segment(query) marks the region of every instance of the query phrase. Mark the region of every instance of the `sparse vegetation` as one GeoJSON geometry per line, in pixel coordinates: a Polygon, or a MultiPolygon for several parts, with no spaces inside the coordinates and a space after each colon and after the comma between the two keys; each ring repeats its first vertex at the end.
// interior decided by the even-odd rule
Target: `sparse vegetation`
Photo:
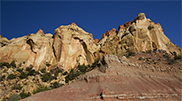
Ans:
{"type": "Polygon", "coordinates": [[[24,88],[23,90],[20,94],[20,95],[22,99],[27,97],[32,95],[28,92],[29,93],[25,93],[24,88]]]}
{"type": "Polygon", "coordinates": [[[58,83],[59,82],[54,82],[51,87],[51,89],[53,89],[63,86],[58,83]]]}
{"type": "Polygon", "coordinates": [[[3,68],[1,67],[6,66],[8,68],[10,68],[10,64],[7,62],[0,62],[0,68],[3,68]]]}
{"type": "Polygon", "coordinates": [[[25,72],[21,72],[21,75],[18,77],[22,79],[27,78],[27,74],[25,72]]]}
{"type": "Polygon", "coordinates": [[[141,58],[140,56],[139,60],[143,60],[142,56],[141,58]]]}
{"type": "Polygon", "coordinates": [[[33,94],[39,93],[40,92],[50,90],[50,88],[46,86],[40,86],[39,88],[34,91],[33,90],[33,94]]]}
{"type": "Polygon", "coordinates": [[[127,49],[126,51],[127,55],[125,56],[129,58],[131,56],[135,56],[135,52],[133,52],[129,49],[127,49]]]}
{"type": "Polygon", "coordinates": [[[14,60],[9,64],[13,67],[11,68],[16,68],[16,65],[14,60]]]}
{"type": "Polygon", "coordinates": [[[46,72],[46,68],[44,68],[40,70],[43,74],[44,73],[46,72]]]}
{"type": "Polygon", "coordinates": [[[50,74],[52,73],[47,73],[47,72],[43,74],[42,78],[41,78],[43,82],[45,82],[53,80],[54,77],[50,74]]]}
{"type": "Polygon", "coordinates": [[[0,81],[3,81],[5,79],[5,75],[4,74],[1,78],[0,76],[0,81]]]}
{"type": "Polygon", "coordinates": [[[15,89],[21,90],[23,87],[24,86],[19,86],[15,89]]]}
{"type": "Polygon", "coordinates": [[[9,74],[7,78],[10,79],[15,79],[16,77],[16,75],[12,74],[10,74],[10,76],[9,74]]]}

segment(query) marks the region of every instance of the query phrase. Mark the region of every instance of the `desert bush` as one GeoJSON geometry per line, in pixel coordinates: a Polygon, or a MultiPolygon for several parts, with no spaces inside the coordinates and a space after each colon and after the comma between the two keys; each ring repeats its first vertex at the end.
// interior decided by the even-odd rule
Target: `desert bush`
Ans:
{"type": "Polygon", "coordinates": [[[141,58],[140,56],[139,60],[143,60],[142,56],[141,58]]]}
{"type": "Polygon", "coordinates": [[[15,79],[16,77],[16,75],[12,74],[10,74],[10,76],[9,74],[7,78],[10,79],[15,79]]]}
{"type": "Polygon", "coordinates": [[[35,76],[36,74],[35,70],[31,69],[27,74],[29,76],[35,76]]]}
{"type": "MultiPolygon", "coordinates": [[[[96,59],[94,63],[93,63],[91,67],[96,67],[99,61],[99,59],[96,59]]],[[[89,67],[89,66],[88,65],[88,67],[89,67]]]]}
{"type": "Polygon", "coordinates": [[[85,66],[85,64],[81,65],[78,65],[77,68],[81,73],[83,73],[87,72],[88,68],[89,67],[85,66]]]}
{"type": "Polygon", "coordinates": [[[61,86],[63,85],[61,85],[57,82],[54,82],[52,86],[51,85],[51,89],[57,88],[61,86]]]}
{"type": "Polygon", "coordinates": [[[42,81],[45,82],[50,81],[55,78],[49,73],[44,73],[42,77],[42,81]]]}
{"type": "Polygon", "coordinates": [[[164,56],[163,57],[167,58],[167,59],[171,58],[169,54],[167,53],[166,53],[162,55],[164,56]]]}
{"type": "Polygon", "coordinates": [[[23,87],[24,86],[19,86],[15,89],[21,90],[23,87]]]}
{"type": "Polygon", "coordinates": [[[62,73],[62,70],[58,69],[59,70],[55,70],[57,71],[53,74],[57,77],[59,73],[62,73]]]}
{"type": "Polygon", "coordinates": [[[71,69],[69,74],[65,77],[65,82],[67,83],[72,80],[74,79],[81,74],[80,72],[73,69],[71,69]]]}
{"type": "Polygon", "coordinates": [[[44,68],[40,70],[42,73],[46,73],[46,68],[44,68]]]}
{"type": "Polygon", "coordinates": [[[66,70],[63,74],[63,75],[67,75],[68,73],[66,70]]]}
{"type": "Polygon", "coordinates": [[[22,72],[20,76],[18,77],[22,79],[27,78],[28,75],[24,72],[22,72]]]}
{"type": "Polygon", "coordinates": [[[20,95],[16,94],[11,95],[8,99],[8,101],[17,101],[22,99],[20,95]]]}
{"type": "Polygon", "coordinates": [[[21,73],[23,72],[23,69],[18,69],[15,71],[17,71],[21,73]]]}
{"type": "Polygon", "coordinates": [[[182,59],[182,56],[181,55],[177,55],[177,53],[175,52],[173,52],[174,58],[174,60],[178,60],[182,59]]]}
{"type": "Polygon", "coordinates": [[[33,95],[34,94],[44,91],[50,90],[50,88],[46,86],[40,86],[40,87],[33,91],[33,95]]]}
{"type": "Polygon", "coordinates": [[[19,94],[21,97],[23,99],[30,96],[32,95],[28,92],[29,93],[25,93],[24,88],[23,91],[19,94]]]}
{"type": "Polygon", "coordinates": [[[10,68],[11,67],[9,63],[7,62],[0,62],[0,68],[2,68],[2,66],[7,66],[5,67],[10,68]]]}
{"type": "Polygon", "coordinates": [[[126,57],[135,56],[135,52],[133,52],[129,49],[127,49],[126,52],[127,53],[126,57]]]}
{"type": "Polygon", "coordinates": [[[10,64],[12,68],[16,68],[16,65],[14,59],[10,64]]]}
{"type": "Polygon", "coordinates": [[[5,75],[4,74],[1,78],[0,76],[0,81],[3,81],[5,79],[5,75]]]}
{"type": "Polygon", "coordinates": [[[32,69],[31,65],[30,67],[26,67],[26,71],[31,71],[32,69]]]}

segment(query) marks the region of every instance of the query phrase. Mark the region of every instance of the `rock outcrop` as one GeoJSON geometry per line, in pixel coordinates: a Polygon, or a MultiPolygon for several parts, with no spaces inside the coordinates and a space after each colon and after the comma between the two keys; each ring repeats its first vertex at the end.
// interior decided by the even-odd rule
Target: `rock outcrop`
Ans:
{"type": "Polygon", "coordinates": [[[99,49],[94,43],[94,41],[92,36],[93,35],[86,32],[82,29],[78,27],[75,23],[73,23],[67,26],[61,26],[55,30],[54,40],[53,44],[53,48],[56,59],[58,62],[58,67],[66,69],[66,70],[69,69],[76,67],[79,64],[86,64],[84,65],[92,64],[94,61],[95,60],[94,53],[96,51],[99,49]]]}
{"type": "MultiPolygon", "coordinates": [[[[52,45],[53,41],[52,36],[51,34],[43,34],[43,32],[44,31],[40,30],[35,34],[30,34],[26,36],[15,39],[15,38],[6,42],[9,42],[9,44],[7,44],[4,46],[0,48],[0,61],[3,62],[10,62],[14,60],[19,64],[25,63],[24,67],[26,67],[30,65],[33,65],[37,71],[38,70],[46,67],[46,64],[51,64],[55,61],[54,54],[52,49],[52,45]]],[[[2,38],[0,39],[1,41],[2,39],[2,38]]]]}
{"type": "MultiPolygon", "coordinates": [[[[182,54],[182,50],[171,42],[165,35],[163,30],[160,24],[152,22],[150,19],[147,19],[144,13],[139,13],[137,17],[133,20],[124,24],[119,26],[117,34],[112,35],[104,33],[102,38],[98,44],[101,46],[101,51],[107,54],[114,54],[120,56],[124,55],[128,49],[133,51],[134,52],[138,52],[152,50],[164,50],[168,52],[169,53],[173,53],[175,50],[177,54],[182,54]],[[106,35],[107,37],[107,38],[105,37],[106,35]]],[[[108,33],[107,31],[106,33],[108,33]]]]}
{"type": "Polygon", "coordinates": [[[5,38],[1,37],[0,40],[1,45],[0,52],[0,61],[3,62],[10,62],[14,60],[19,64],[20,64],[24,62],[25,63],[24,67],[31,65],[37,70],[39,70],[45,67],[48,71],[57,67],[66,70],[76,67],[79,63],[80,65],[85,64],[85,65],[92,64],[95,60],[96,58],[94,54],[99,48],[94,42],[92,34],[90,34],[86,32],[75,24],[76,23],[73,23],[67,26],[61,26],[55,30],[55,33],[53,37],[52,34],[44,34],[43,30],[39,29],[39,31],[35,34],[30,34],[26,36],[15,39],[15,38],[10,40],[10,41],[5,38]]]}
{"type": "Polygon", "coordinates": [[[26,36],[9,40],[1,36],[0,39],[0,62],[10,62],[14,60],[19,64],[25,62],[24,67],[31,65],[37,70],[44,68],[46,68],[48,71],[57,67],[66,70],[74,68],[79,64],[84,64],[86,65],[91,64],[97,59],[107,54],[113,54],[119,56],[127,55],[126,54],[128,51],[137,52],[152,50],[164,50],[171,54],[175,51],[178,54],[182,54],[182,50],[177,46],[172,43],[165,35],[163,30],[160,24],[152,22],[150,19],[147,19],[144,13],[139,13],[137,17],[133,20],[131,22],[127,22],[123,25],[119,25],[118,31],[114,28],[107,32],[103,34],[101,39],[97,39],[93,40],[92,34],[85,32],[82,28],[78,27],[75,23],[65,26],[61,26],[56,29],[53,36],[50,34],[44,34],[43,30],[40,29],[36,34],[30,34],[26,36]]]}
{"type": "MultiPolygon", "coordinates": [[[[133,62],[125,57],[118,57],[114,55],[107,55],[102,58],[100,62],[95,69],[87,73],[81,77],[76,81],[69,85],[48,91],[42,92],[29,97],[22,100],[20,101],[37,101],[42,100],[47,101],[52,100],[77,101],[94,100],[98,101],[107,100],[105,101],[126,100],[124,101],[133,100],[137,101],[144,100],[150,100],[154,101],[165,100],[170,101],[177,100],[175,101],[180,100],[182,96],[182,91],[181,93],[182,88],[181,83],[182,85],[180,73],[170,71],[169,73],[165,72],[156,71],[157,69],[153,71],[152,72],[153,65],[149,65],[145,66],[145,63],[137,64],[137,62],[133,62]]],[[[179,69],[179,66],[174,68],[179,69]]],[[[166,70],[168,70],[167,67],[166,70]]]]}

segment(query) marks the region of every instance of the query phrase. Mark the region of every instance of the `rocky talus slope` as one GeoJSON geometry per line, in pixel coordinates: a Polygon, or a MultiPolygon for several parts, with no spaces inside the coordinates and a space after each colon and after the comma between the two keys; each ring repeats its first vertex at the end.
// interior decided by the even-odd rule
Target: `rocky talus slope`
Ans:
{"type": "MultiPolygon", "coordinates": [[[[152,54],[141,53],[127,59],[125,56],[121,57],[118,57],[114,55],[107,55],[102,58],[96,68],[82,76],[69,85],[52,90],[39,93],[24,99],[20,101],[37,101],[41,100],[48,101],[52,100],[57,101],[61,100],[68,101],[82,101],[89,100],[100,101],[104,100],[109,101],[122,100],[126,101],[130,100],[139,101],[143,100],[150,101],[180,101],[182,97],[182,79],[181,75],[182,69],[182,63],[171,65],[163,64],[165,58],[161,58],[162,63],[154,63],[148,64],[145,60],[150,61],[146,59],[152,54]],[[138,56],[143,55],[144,60],[138,60],[138,56]]],[[[153,55],[150,59],[158,59],[157,55],[153,55]]]]}

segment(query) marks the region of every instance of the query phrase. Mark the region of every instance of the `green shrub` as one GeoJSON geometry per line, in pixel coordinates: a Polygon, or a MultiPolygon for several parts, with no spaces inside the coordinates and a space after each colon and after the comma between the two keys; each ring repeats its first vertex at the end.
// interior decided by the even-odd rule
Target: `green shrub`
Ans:
{"type": "Polygon", "coordinates": [[[5,79],[5,75],[4,74],[1,78],[0,76],[0,81],[3,81],[5,79]]]}
{"type": "Polygon", "coordinates": [[[126,52],[127,53],[126,57],[135,56],[135,52],[133,52],[129,49],[127,49],[126,52]]]}
{"type": "Polygon", "coordinates": [[[26,67],[26,71],[31,71],[32,69],[32,67],[26,67]]]}
{"type": "Polygon", "coordinates": [[[143,60],[142,56],[141,58],[140,56],[139,60],[143,60]]]}
{"type": "Polygon", "coordinates": [[[23,90],[20,94],[21,98],[23,99],[30,96],[32,95],[28,92],[29,93],[26,93],[24,92],[24,88],[23,90]]]}
{"type": "Polygon", "coordinates": [[[175,52],[173,52],[174,58],[174,60],[178,60],[182,59],[182,56],[181,55],[177,55],[177,53],[175,52]]]}
{"type": "Polygon", "coordinates": [[[21,73],[23,72],[23,69],[18,69],[15,71],[17,71],[21,73]]]}
{"type": "Polygon", "coordinates": [[[9,74],[7,78],[10,79],[15,79],[16,77],[16,75],[12,74],[10,74],[10,76],[9,74]]]}
{"type": "MultiPolygon", "coordinates": [[[[99,61],[99,59],[97,59],[92,65],[91,67],[96,67],[99,61]]],[[[88,67],[89,67],[89,66],[88,65],[88,67]]]]}
{"type": "Polygon", "coordinates": [[[67,75],[68,73],[66,70],[63,74],[63,75],[67,75]]]}
{"type": "Polygon", "coordinates": [[[81,65],[78,65],[77,68],[81,73],[83,73],[87,72],[88,68],[89,67],[85,66],[85,64],[81,65]]]}
{"type": "Polygon", "coordinates": [[[16,65],[14,59],[10,64],[12,68],[16,68],[16,65]]]}
{"type": "Polygon", "coordinates": [[[8,99],[8,101],[17,101],[22,99],[20,95],[16,94],[11,95],[8,99]]]}
{"type": "Polygon", "coordinates": [[[53,74],[57,77],[59,73],[62,73],[62,70],[58,69],[60,70],[55,70],[57,71],[53,74]]]}
{"type": "Polygon", "coordinates": [[[75,71],[74,69],[71,69],[70,73],[65,77],[65,82],[67,83],[72,80],[74,79],[81,74],[79,71],[75,71]]]}
{"type": "Polygon", "coordinates": [[[44,91],[50,90],[51,89],[46,86],[40,86],[39,88],[33,91],[33,95],[34,94],[44,91]]]}
{"type": "Polygon", "coordinates": [[[40,70],[42,73],[46,73],[46,68],[44,68],[40,70]]]}
{"type": "Polygon", "coordinates": [[[54,77],[49,73],[44,73],[42,77],[42,81],[44,82],[51,81],[54,77]]]}
{"type": "Polygon", "coordinates": [[[7,66],[5,67],[10,68],[11,67],[9,63],[7,62],[1,62],[0,64],[0,68],[2,68],[2,66],[7,66]]]}
{"type": "Polygon", "coordinates": [[[36,74],[35,70],[31,69],[28,73],[27,75],[30,76],[35,76],[36,74]]]}
{"type": "Polygon", "coordinates": [[[23,87],[24,86],[19,86],[15,89],[21,90],[23,87]]]}
{"type": "Polygon", "coordinates": [[[57,81],[56,83],[55,81],[51,87],[52,89],[57,88],[63,85],[60,85],[57,81]]]}
{"type": "Polygon", "coordinates": [[[163,58],[164,57],[168,59],[170,58],[170,55],[167,53],[163,54],[163,58]]]}
{"type": "Polygon", "coordinates": [[[18,77],[22,79],[27,78],[28,75],[24,72],[22,72],[20,76],[18,77]]]}

